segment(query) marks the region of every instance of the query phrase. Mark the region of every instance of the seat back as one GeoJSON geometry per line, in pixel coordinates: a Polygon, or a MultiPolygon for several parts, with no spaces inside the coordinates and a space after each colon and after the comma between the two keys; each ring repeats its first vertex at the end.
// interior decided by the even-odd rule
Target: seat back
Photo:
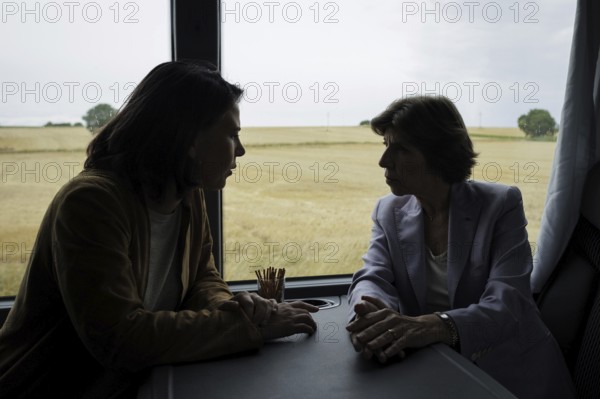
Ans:
{"type": "Polygon", "coordinates": [[[600,162],[589,171],[583,193],[580,218],[573,233],[568,246],[537,300],[542,318],[554,336],[562,350],[580,398],[600,398],[600,187],[600,162]]]}

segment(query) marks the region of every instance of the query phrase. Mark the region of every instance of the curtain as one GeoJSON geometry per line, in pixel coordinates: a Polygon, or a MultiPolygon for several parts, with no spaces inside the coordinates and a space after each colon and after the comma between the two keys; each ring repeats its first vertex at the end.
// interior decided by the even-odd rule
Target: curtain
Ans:
{"type": "Polygon", "coordinates": [[[581,197],[587,171],[600,159],[600,106],[599,101],[600,71],[599,55],[600,37],[600,0],[578,0],[565,97],[561,117],[561,121],[540,231],[534,256],[534,266],[531,283],[533,292],[538,294],[552,272],[567,245],[579,217],[581,197]]]}

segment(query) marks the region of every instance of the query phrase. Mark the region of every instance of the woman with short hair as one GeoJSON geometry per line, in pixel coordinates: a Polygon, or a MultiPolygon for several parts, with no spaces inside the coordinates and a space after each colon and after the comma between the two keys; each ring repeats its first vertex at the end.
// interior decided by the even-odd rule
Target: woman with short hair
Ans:
{"type": "Polygon", "coordinates": [[[405,349],[422,347],[441,342],[447,344],[478,365],[520,398],[574,398],[572,383],[559,347],[540,318],[530,290],[532,261],[521,194],[516,187],[467,180],[474,165],[476,155],[463,120],[453,103],[445,97],[423,96],[397,100],[371,122],[372,130],[382,137],[386,147],[379,162],[392,193],[378,200],[372,215],[373,222],[372,237],[362,268],[354,274],[349,296],[351,311],[348,328],[354,348],[368,358],[375,356],[382,363],[395,356],[403,357],[405,349]]]}

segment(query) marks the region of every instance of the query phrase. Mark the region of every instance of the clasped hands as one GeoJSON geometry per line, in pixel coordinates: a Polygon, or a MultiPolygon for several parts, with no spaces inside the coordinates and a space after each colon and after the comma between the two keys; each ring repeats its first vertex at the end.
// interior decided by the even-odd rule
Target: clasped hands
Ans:
{"type": "Polygon", "coordinates": [[[444,323],[434,313],[415,317],[405,316],[389,308],[378,298],[367,296],[362,296],[361,301],[354,306],[356,317],[346,328],[350,333],[350,338],[355,350],[362,353],[365,358],[369,359],[374,356],[383,364],[396,355],[403,359],[405,355],[404,348],[420,348],[438,342],[449,342],[451,338],[444,323]]]}
{"type": "Polygon", "coordinates": [[[264,299],[255,293],[241,292],[232,297],[230,300],[221,303],[218,309],[226,311],[235,311],[240,310],[257,326],[265,340],[279,338],[299,333],[313,334],[317,327],[315,322],[310,314],[319,311],[318,307],[309,304],[301,301],[277,303],[274,299],[264,299]]]}

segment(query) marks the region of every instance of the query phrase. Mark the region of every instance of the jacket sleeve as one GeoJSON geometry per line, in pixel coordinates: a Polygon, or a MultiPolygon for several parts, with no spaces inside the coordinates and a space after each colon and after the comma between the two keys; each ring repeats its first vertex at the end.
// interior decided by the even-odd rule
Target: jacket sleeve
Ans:
{"type": "Polygon", "coordinates": [[[137,280],[130,245],[135,228],[131,216],[131,210],[124,206],[126,202],[115,191],[94,185],[73,189],[64,196],[56,211],[52,241],[55,272],[60,291],[69,317],[79,337],[91,353],[104,367],[120,371],[134,371],[160,364],[194,361],[210,358],[258,347],[262,342],[259,332],[242,312],[226,312],[208,309],[151,312],[144,309],[140,284],[137,280]]]}
{"type": "Polygon", "coordinates": [[[465,308],[454,309],[447,312],[453,319],[457,326],[462,354],[475,361],[484,356],[490,351],[509,353],[515,353],[510,348],[516,345],[522,350],[548,337],[548,333],[540,319],[530,291],[530,276],[532,269],[531,249],[527,237],[525,216],[520,191],[515,187],[510,187],[506,192],[506,196],[493,228],[489,257],[490,271],[488,279],[479,301],[465,308]]]}
{"type": "Polygon", "coordinates": [[[354,275],[349,291],[348,298],[350,310],[349,321],[355,317],[354,306],[356,303],[360,302],[363,295],[367,295],[379,298],[392,309],[398,310],[398,298],[396,289],[394,286],[394,274],[392,270],[392,262],[389,250],[388,240],[378,217],[381,201],[381,199],[375,207],[371,217],[373,221],[372,235],[367,253],[362,257],[364,264],[354,275]]]}

